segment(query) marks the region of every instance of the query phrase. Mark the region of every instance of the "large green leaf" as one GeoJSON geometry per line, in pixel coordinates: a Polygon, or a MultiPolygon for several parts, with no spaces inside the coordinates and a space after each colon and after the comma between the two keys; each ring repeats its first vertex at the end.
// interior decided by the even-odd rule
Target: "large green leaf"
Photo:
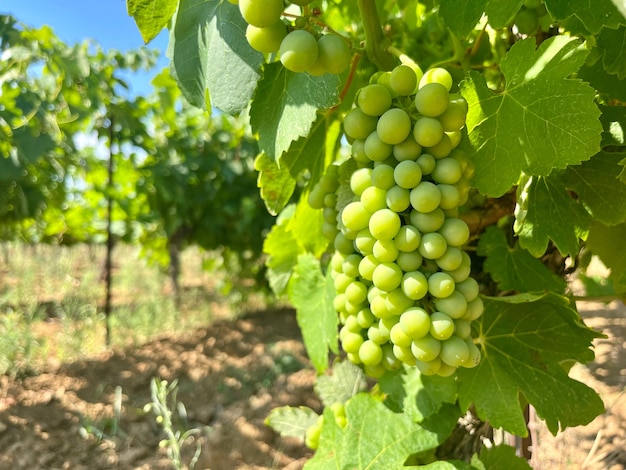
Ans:
{"type": "Polygon", "coordinates": [[[333,282],[330,274],[324,276],[321,271],[319,262],[315,256],[308,252],[299,256],[288,286],[289,298],[297,312],[297,320],[301,330],[305,347],[313,365],[319,373],[327,369],[329,350],[338,353],[338,336],[337,331],[338,317],[333,305],[333,301],[335,294],[333,282]]]}
{"type": "Polygon", "coordinates": [[[127,0],[127,6],[128,14],[134,18],[143,38],[144,42],[147,43],[154,39],[168,23],[174,14],[178,5],[178,0],[127,0]]]}
{"type": "Polygon", "coordinates": [[[619,292],[626,292],[626,250],[624,250],[624,243],[626,240],[626,223],[608,227],[598,222],[591,226],[587,243],[589,250],[600,258],[605,266],[611,269],[611,279],[615,286],[615,290],[619,292]]]}
{"type": "Polygon", "coordinates": [[[315,77],[308,74],[291,72],[284,68],[279,61],[265,66],[263,79],[259,82],[257,91],[251,107],[250,118],[253,131],[258,134],[260,148],[272,158],[279,160],[284,152],[288,150],[292,143],[302,137],[306,137],[311,130],[319,109],[329,108],[337,103],[339,97],[338,93],[339,79],[337,75],[331,74],[326,74],[320,77],[315,77]]]}
{"type": "Polygon", "coordinates": [[[526,248],[534,257],[540,257],[545,253],[549,240],[553,241],[561,253],[573,255],[579,252],[580,239],[585,239],[587,235],[591,217],[581,204],[574,200],[568,192],[564,183],[557,173],[548,177],[524,177],[518,188],[518,206],[515,213],[515,230],[519,238],[521,247],[526,248]]]}
{"type": "Polygon", "coordinates": [[[477,249],[478,254],[486,257],[483,266],[485,271],[490,273],[493,279],[498,282],[499,288],[504,291],[511,290],[520,292],[539,291],[543,290],[563,293],[567,286],[565,280],[552,272],[536,258],[527,251],[519,247],[510,248],[504,234],[499,228],[491,226],[481,235],[477,249]]]}
{"type": "Polygon", "coordinates": [[[324,413],[325,419],[320,438],[320,445],[313,458],[304,465],[305,470],[357,469],[364,470],[386,470],[403,468],[403,464],[410,455],[435,448],[440,444],[442,437],[435,432],[429,431],[416,424],[406,414],[397,414],[388,409],[385,405],[368,394],[360,393],[348,401],[345,408],[347,424],[343,429],[336,424],[331,410],[327,408],[324,413]]]}
{"type": "Polygon", "coordinates": [[[591,33],[598,33],[603,27],[616,28],[621,24],[626,24],[626,20],[614,3],[610,0],[594,0],[592,3],[587,0],[545,0],[545,5],[552,16],[557,20],[563,20],[573,15],[584,24],[584,25],[591,33]]]}
{"type": "Polygon", "coordinates": [[[170,38],[170,48],[173,72],[186,99],[197,107],[210,109],[210,104],[229,114],[237,114],[248,106],[260,76],[260,67],[264,59],[262,54],[252,49],[245,38],[246,24],[236,6],[227,1],[215,0],[181,0],[170,38]]]}
{"type": "Polygon", "coordinates": [[[562,363],[568,361],[586,362],[592,359],[591,341],[601,335],[583,325],[578,314],[569,304],[568,299],[552,293],[542,295],[524,294],[508,297],[484,298],[485,310],[479,324],[478,342],[482,345],[483,359],[477,368],[459,370],[459,403],[465,410],[473,403],[480,418],[517,435],[528,435],[520,401],[521,396],[535,407],[539,415],[553,434],[567,427],[587,424],[604,410],[602,401],[594,391],[585,385],[569,377],[562,363]]]}
{"type": "Polygon", "coordinates": [[[588,159],[599,150],[601,127],[598,118],[600,113],[594,102],[595,91],[585,83],[567,78],[584,63],[587,52],[579,41],[565,36],[558,36],[546,40],[536,50],[534,38],[515,43],[501,63],[501,69],[506,80],[505,88],[497,94],[488,88],[484,76],[473,71],[462,85],[462,92],[469,104],[467,123],[470,141],[475,150],[474,160],[476,169],[473,183],[482,193],[499,197],[518,181],[522,171],[531,175],[547,176],[554,168],[562,168],[588,159]]]}

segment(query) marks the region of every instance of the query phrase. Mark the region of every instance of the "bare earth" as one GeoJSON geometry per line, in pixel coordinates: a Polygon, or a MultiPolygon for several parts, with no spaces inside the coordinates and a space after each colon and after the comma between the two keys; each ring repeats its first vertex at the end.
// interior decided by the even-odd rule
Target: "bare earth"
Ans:
{"type": "MultiPolygon", "coordinates": [[[[198,438],[203,448],[197,468],[217,470],[250,469],[300,469],[311,454],[297,441],[281,438],[264,425],[264,419],[273,407],[285,405],[306,405],[318,410],[320,405],[313,392],[315,375],[306,358],[293,312],[289,310],[256,312],[236,321],[222,321],[182,338],[164,337],[140,347],[84,361],[53,367],[37,375],[16,380],[0,376],[0,469],[172,469],[165,450],[158,445],[163,435],[152,414],[143,412],[143,406],[150,401],[150,382],[153,376],[179,381],[178,401],[185,405],[188,415],[187,427],[211,429],[198,438]],[[115,413],[116,388],[122,399],[118,420],[115,413]]],[[[571,374],[600,393],[608,411],[588,426],[569,429],[555,438],[538,422],[539,447],[534,450],[533,469],[626,469],[626,309],[623,304],[583,305],[586,322],[609,336],[596,342],[596,360],[587,366],[576,366],[571,374]]],[[[195,448],[194,444],[186,447],[187,462],[195,448]]]]}

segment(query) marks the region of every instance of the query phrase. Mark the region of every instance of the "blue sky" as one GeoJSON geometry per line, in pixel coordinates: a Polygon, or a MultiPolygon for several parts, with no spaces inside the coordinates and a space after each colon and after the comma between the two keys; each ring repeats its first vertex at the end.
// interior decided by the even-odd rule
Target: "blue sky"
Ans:
{"type": "MultiPolygon", "coordinates": [[[[127,13],[126,0],[0,0],[0,12],[12,14],[21,22],[34,27],[39,27],[46,24],[52,27],[57,35],[65,42],[70,44],[81,42],[86,39],[92,39],[104,49],[117,49],[123,51],[136,49],[144,45],[143,40],[133,20],[127,13]]],[[[158,69],[167,66],[168,62],[165,56],[165,51],[167,47],[167,31],[164,31],[147,46],[162,51],[158,64],[158,69]]],[[[141,75],[133,78],[131,84],[134,93],[147,93],[150,88],[149,84],[151,76],[141,75]]]]}

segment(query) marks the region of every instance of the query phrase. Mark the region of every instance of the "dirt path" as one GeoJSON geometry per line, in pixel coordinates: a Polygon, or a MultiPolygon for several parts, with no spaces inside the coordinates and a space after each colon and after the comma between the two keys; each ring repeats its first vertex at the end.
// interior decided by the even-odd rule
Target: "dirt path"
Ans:
{"type": "MultiPolygon", "coordinates": [[[[164,337],[138,348],[68,365],[20,380],[0,377],[0,469],[171,469],[165,450],[158,445],[162,435],[153,415],[143,412],[143,406],[150,401],[150,382],[153,376],[179,380],[179,399],[187,408],[189,427],[210,427],[208,434],[201,437],[202,455],[196,468],[218,470],[249,469],[300,469],[310,454],[298,442],[280,438],[262,423],[272,407],[286,405],[306,405],[319,410],[319,404],[313,392],[314,373],[308,364],[293,313],[288,310],[258,312],[233,322],[219,322],[181,338],[164,337]],[[115,419],[116,388],[121,405],[119,419],[115,419]]],[[[587,367],[574,367],[572,374],[599,392],[609,410],[586,427],[570,429],[554,438],[539,424],[540,446],[535,451],[534,468],[547,470],[576,469],[626,469],[626,309],[622,304],[586,305],[583,313],[589,325],[602,331],[609,336],[596,342],[596,360],[587,367]]],[[[185,455],[190,458],[191,446],[185,455]]]]}

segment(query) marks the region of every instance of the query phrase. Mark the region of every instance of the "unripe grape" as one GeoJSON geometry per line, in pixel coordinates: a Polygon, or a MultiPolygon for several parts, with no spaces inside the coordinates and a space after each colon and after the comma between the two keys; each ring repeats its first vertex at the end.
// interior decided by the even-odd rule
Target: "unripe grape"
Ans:
{"type": "Polygon", "coordinates": [[[335,74],[339,74],[343,72],[349,67],[352,56],[352,53],[347,42],[337,34],[331,33],[320,37],[318,41],[318,60],[326,72],[335,74]]]}
{"type": "Polygon", "coordinates": [[[368,219],[370,214],[372,214],[377,211],[386,208],[386,196],[387,192],[383,189],[374,186],[370,186],[364,190],[360,197],[360,201],[368,213],[368,219]]]}
{"type": "Polygon", "coordinates": [[[427,362],[432,360],[439,356],[441,348],[441,342],[429,335],[424,336],[424,337],[412,340],[411,351],[416,359],[420,361],[427,362]]]}
{"type": "Polygon", "coordinates": [[[373,131],[365,140],[364,145],[364,149],[365,153],[370,160],[377,162],[381,162],[385,160],[390,156],[392,152],[393,146],[382,141],[376,131],[373,131]]]}
{"type": "Polygon", "coordinates": [[[456,284],[456,288],[465,298],[468,302],[474,300],[478,296],[479,292],[479,286],[477,281],[471,277],[466,280],[456,284]]]}
{"type": "Polygon", "coordinates": [[[449,136],[445,133],[443,133],[440,140],[435,145],[426,147],[424,151],[432,155],[437,159],[441,159],[449,156],[453,148],[452,143],[449,136]]]}
{"type": "Polygon", "coordinates": [[[355,195],[360,196],[364,190],[371,186],[371,174],[372,170],[369,168],[360,168],[355,171],[351,176],[350,181],[350,188],[355,195]]]}
{"type": "Polygon", "coordinates": [[[373,273],[375,269],[380,263],[373,254],[368,254],[363,258],[359,264],[359,275],[364,279],[368,281],[372,280],[373,273]]]}
{"type": "Polygon", "coordinates": [[[364,145],[364,140],[357,139],[352,142],[352,146],[351,155],[354,160],[358,163],[363,164],[369,164],[370,160],[367,156],[365,152],[364,145]]]}
{"type": "Polygon", "coordinates": [[[351,277],[356,278],[359,274],[358,268],[360,263],[362,259],[361,255],[353,253],[346,256],[342,265],[342,272],[351,277]]]}
{"type": "Polygon", "coordinates": [[[418,78],[414,70],[407,65],[402,64],[393,69],[390,76],[390,87],[400,96],[407,96],[412,95],[418,84],[418,78]]]}
{"type": "Polygon", "coordinates": [[[303,72],[310,68],[317,60],[318,52],[318,46],[315,37],[310,33],[304,30],[296,30],[289,33],[282,41],[279,52],[281,61],[285,68],[294,72],[303,72]]]}
{"type": "Polygon", "coordinates": [[[423,147],[431,147],[440,142],[444,135],[443,126],[436,118],[428,117],[421,117],[416,122],[413,129],[413,135],[417,143],[423,147]]]}
{"type": "Polygon", "coordinates": [[[384,86],[377,84],[371,84],[360,89],[357,99],[358,105],[365,114],[372,116],[380,116],[391,107],[392,98],[390,93],[384,86]]]}
{"type": "Polygon", "coordinates": [[[394,239],[394,243],[398,250],[404,252],[412,252],[416,250],[419,246],[421,241],[421,233],[415,226],[411,225],[403,225],[398,232],[394,239]]]}
{"type": "Polygon", "coordinates": [[[419,156],[416,161],[420,166],[422,170],[422,175],[427,175],[431,174],[435,167],[436,163],[436,159],[430,154],[424,153],[419,156]]]}
{"type": "Polygon", "coordinates": [[[246,22],[259,28],[269,27],[276,24],[283,12],[284,9],[283,0],[239,0],[239,8],[242,15],[246,22]]]}
{"type": "Polygon", "coordinates": [[[449,316],[442,312],[436,311],[431,314],[431,326],[429,331],[432,337],[441,340],[445,340],[451,337],[455,329],[455,325],[453,320],[449,316]]]}
{"type": "Polygon", "coordinates": [[[416,141],[412,133],[410,133],[406,139],[402,142],[393,146],[393,155],[395,159],[399,162],[406,160],[416,160],[420,155],[422,148],[416,141]]]}
{"type": "Polygon", "coordinates": [[[417,211],[426,213],[431,212],[437,208],[441,201],[441,193],[438,187],[433,183],[426,181],[422,181],[420,184],[411,190],[410,199],[412,207],[417,211]]]}
{"type": "Polygon", "coordinates": [[[364,308],[358,312],[356,317],[359,325],[363,328],[369,328],[374,322],[375,318],[370,309],[368,308],[364,308]]]}
{"type": "Polygon", "coordinates": [[[366,255],[371,254],[376,240],[372,235],[368,228],[365,228],[358,233],[354,241],[354,244],[361,254],[366,255]]]}
{"type": "Polygon", "coordinates": [[[386,201],[387,207],[395,212],[399,213],[404,211],[409,208],[410,204],[410,191],[401,187],[396,185],[390,188],[387,192],[386,197],[386,201]]]}
{"type": "Polygon", "coordinates": [[[438,83],[442,85],[449,91],[452,87],[453,81],[452,77],[448,71],[442,68],[433,68],[426,71],[420,81],[419,86],[421,88],[427,84],[432,83],[438,83]]]}
{"type": "Polygon", "coordinates": [[[457,209],[461,201],[461,197],[459,191],[456,186],[445,184],[439,184],[438,188],[441,194],[441,198],[440,202],[439,207],[444,210],[453,210],[457,209]]]}
{"type": "Polygon", "coordinates": [[[456,336],[452,336],[441,343],[440,357],[443,362],[453,367],[459,367],[468,361],[470,355],[467,343],[462,339],[456,336]]]}
{"type": "Polygon", "coordinates": [[[476,298],[469,302],[468,303],[467,312],[463,319],[470,321],[476,320],[478,318],[482,315],[484,307],[482,299],[480,297],[476,297],[476,298]]]}
{"type": "Polygon", "coordinates": [[[456,218],[448,218],[439,230],[439,232],[445,239],[448,245],[459,247],[465,244],[468,240],[470,235],[468,226],[463,220],[456,218]]]}
{"type": "Polygon", "coordinates": [[[447,245],[444,237],[440,234],[436,232],[428,233],[423,235],[418,249],[419,252],[424,258],[434,260],[444,255],[447,249],[447,245]]]}
{"type": "Polygon", "coordinates": [[[411,351],[410,347],[404,348],[397,345],[393,345],[393,354],[402,362],[407,365],[412,366],[416,364],[416,360],[411,351]]]}
{"type": "Polygon", "coordinates": [[[412,129],[410,116],[405,111],[399,108],[393,108],[384,112],[380,117],[377,124],[377,132],[381,140],[386,143],[393,145],[403,142],[409,135],[412,129]]]}
{"type": "Polygon", "coordinates": [[[356,107],[347,113],[343,120],[344,130],[347,136],[356,139],[365,140],[370,134],[376,130],[377,121],[376,117],[365,114],[360,108],[356,107]]]}
{"type": "Polygon", "coordinates": [[[341,253],[349,255],[353,253],[354,249],[353,242],[345,237],[340,231],[335,238],[334,243],[334,248],[341,253]]]}
{"type": "Polygon", "coordinates": [[[465,340],[469,350],[469,356],[467,360],[461,366],[468,368],[472,368],[478,366],[481,360],[482,356],[480,350],[473,342],[470,337],[465,340]]]}
{"type": "Polygon", "coordinates": [[[422,176],[421,166],[416,161],[407,160],[398,163],[393,172],[394,181],[399,186],[406,189],[413,189],[420,183],[422,176]]]}
{"type": "Polygon", "coordinates": [[[435,182],[446,184],[455,184],[461,179],[462,173],[461,164],[455,159],[450,157],[437,160],[436,164],[431,176],[435,182]]]}
{"type": "Polygon", "coordinates": [[[435,358],[429,361],[417,361],[416,366],[422,375],[429,376],[437,374],[441,368],[442,364],[441,360],[437,356],[435,358]]]}
{"type": "Polygon", "coordinates": [[[390,330],[390,339],[393,344],[406,348],[410,347],[412,340],[410,337],[405,334],[400,324],[396,323],[390,330]]]}
{"type": "Polygon", "coordinates": [[[361,345],[364,341],[363,337],[359,334],[351,332],[345,334],[341,342],[342,347],[345,352],[350,353],[358,353],[361,345]]]}
{"type": "Polygon", "coordinates": [[[415,105],[419,113],[424,116],[433,117],[439,116],[445,112],[448,106],[449,100],[449,96],[448,89],[444,86],[438,83],[428,83],[420,88],[415,97],[415,105]]]}
{"type": "Polygon", "coordinates": [[[401,314],[399,321],[400,326],[405,334],[412,339],[418,339],[427,335],[430,330],[430,323],[431,325],[430,315],[423,309],[419,307],[411,307],[401,314]]]}
{"type": "Polygon", "coordinates": [[[454,319],[461,319],[467,312],[467,302],[461,293],[455,290],[448,296],[444,298],[436,298],[434,301],[437,310],[448,315],[450,317],[454,319]]]}
{"type": "Polygon", "coordinates": [[[380,263],[375,269],[372,276],[372,282],[377,288],[383,291],[389,292],[397,288],[401,283],[403,274],[402,271],[396,263],[380,263]]]}
{"type": "Polygon", "coordinates": [[[387,309],[394,317],[398,317],[400,315],[405,311],[414,305],[414,301],[406,296],[400,287],[386,294],[386,303],[387,309]]]}
{"type": "Polygon", "coordinates": [[[455,282],[449,274],[442,272],[437,272],[428,277],[428,290],[431,295],[437,298],[444,298],[450,296],[454,292],[455,286],[455,282]]]}
{"type": "Polygon", "coordinates": [[[335,275],[334,274],[333,283],[337,294],[344,293],[349,284],[354,281],[354,278],[342,272],[335,275]]]}
{"type": "Polygon", "coordinates": [[[396,260],[399,254],[399,250],[396,246],[396,243],[392,240],[378,240],[374,243],[373,250],[373,254],[376,258],[376,259],[382,263],[392,262],[396,260]]]}
{"type": "Polygon", "coordinates": [[[401,287],[403,292],[409,299],[418,300],[423,299],[428,292],[428,281],[425,275],[419,271],[411,271],[405,273],[402,278],[401,287]]]}
{"type": "Polygon", "coordinates": [[[395,263],[405,272],[410,272],[418,270],[422,264],[423,260],[421,255],[417,252],[400,252],[400,253],[395,263]]]}
{"type": "Polygon", "coordinates": [[[287,29],[285,24],[279,20],[273,25],[262,29],[249,23],[246,29],[246,38],[251,47],[256,50],[263,53],[273,53],[279,50],[281,44],[287,33],[287,29]]]}
{"type": "Polygon", "coordinates": [[[451,132],[460,130],[465,124],[466,117],[468,110],[468,103],[461,95],[450,95],[450,100],[447,108],[438,118],[446,132],[451,132]]]}
{"type": "Polygon", "coordinates": [[[346,300],[355,304],[359,304],[363,302],[367,299],[367,288],[362,282],[358,281],[352,281],[347,287],[345,291],[346,300]]]}
{"type": "Polygon", "coordinates": [[[456,269],[461,266],[463,259],[462,252],[459,248],[455,247],[448,246],[446,252],[439,258],[435,260],[438,266],[443,270],[448,271],[452,271],[456,269]]]}
{"type": "Polygon", "coordinates": [[[391,239],[395,237],[399,231],[401,226],[401,220],[397,213],[394,212],[389,209],[382,209],[375,212],[371,217],[369,221],[369,230],[376,239],[381,240],[391,239]]]}
{"type": "Polygon", "coordinates": [[[414,210],[410,212],[410,218],[411,224],[417,228],[420,232],[425,233],[434,232],[441,228],[445,220],[445,215],[442,209],[436,208],[435,210],[425,213],[414,210]]]}
{"type": "Polygon", "coordinates": [[[361,345],[359,349],[359,357],[363,364],[370,366],[376,366],[381,362],[383,354],[382,349],[379,345],[374,342],[370,340],[365,340],[361,345]]]}
{"type": "Polygon", "coordinates": [[[355,201],[348,204],[343,210],[341,216],[342,223],[350,230],[356,231],[360,231],[368,227],[370,216],[370,212],[367,211],[363,204],[359,201],[355,201]]]}
{"type": "Polygon", "coordinates": [[[465,340],[471,337],[471,324],[469,321],[460,319],[455,319],[455,335],[465,340]]]}

